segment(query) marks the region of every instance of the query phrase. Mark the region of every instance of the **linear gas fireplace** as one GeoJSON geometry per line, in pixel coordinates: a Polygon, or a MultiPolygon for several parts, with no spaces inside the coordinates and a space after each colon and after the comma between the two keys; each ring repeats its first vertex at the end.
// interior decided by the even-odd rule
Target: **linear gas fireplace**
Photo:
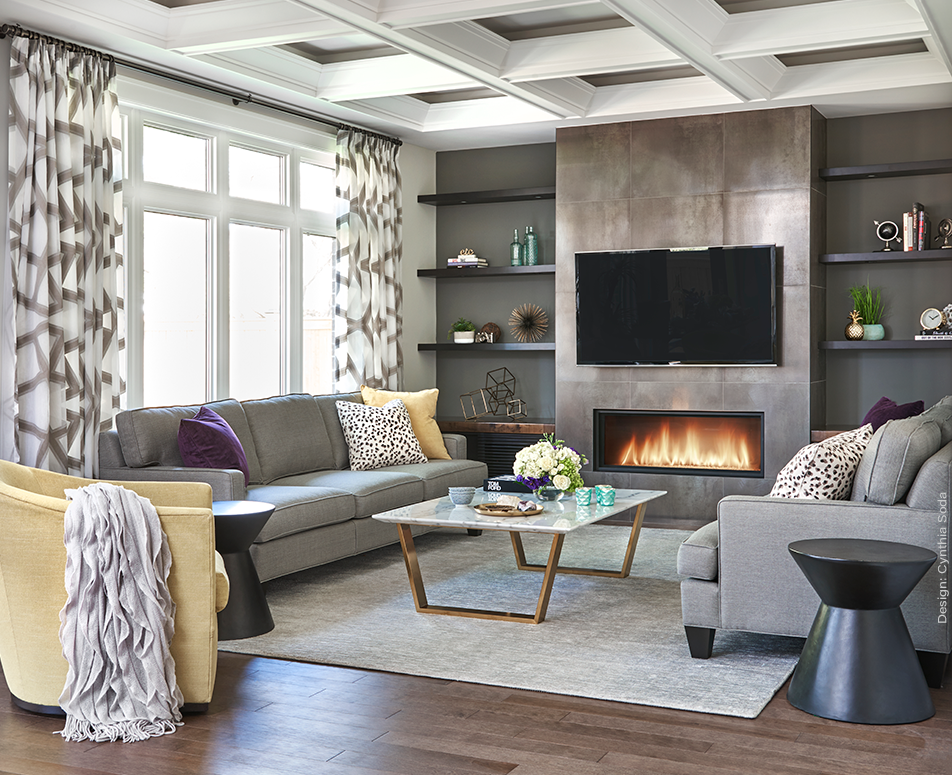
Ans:
{"type": "Polygon", "coordinates": [[[659,473],[763,478],[764,414],[760,412],[725,412],[622,410],[594,409],[594,452],[593,469],[597,471],[634,473],[659,473]]]}

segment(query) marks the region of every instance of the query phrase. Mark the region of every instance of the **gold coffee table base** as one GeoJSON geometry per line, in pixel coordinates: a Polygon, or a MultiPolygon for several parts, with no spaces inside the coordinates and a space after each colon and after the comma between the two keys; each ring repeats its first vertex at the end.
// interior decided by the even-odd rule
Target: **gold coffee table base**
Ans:
{"type": "MultiPolygon", "coordinates": [[[[410,525],[397,523],[400,539],[416,611],[420,613],[426,613],[537,624],[544,621],[556,574],[560,573],[618,578],[628,578],[641,529],[646,503],[637,506],[628,543],[621,570],[615,571],[599,569],[564,567],[558,565],[565,537],[565,533],[554,534],[547,563],[542,565],[528,563],[519,531],[509,530],[518,568],[522,570],[544,572],[543,579],[535,613],[533,614],[433,605],[428,603],[410,525]]],[[[506,528],[486,525],[485,529],[505,530],[506,528]]]]}

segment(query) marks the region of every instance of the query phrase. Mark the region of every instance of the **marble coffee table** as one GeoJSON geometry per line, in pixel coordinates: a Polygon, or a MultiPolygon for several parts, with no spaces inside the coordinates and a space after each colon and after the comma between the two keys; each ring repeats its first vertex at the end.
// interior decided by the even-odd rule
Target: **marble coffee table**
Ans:
{"type": "MultiPolygon", "coordinates": [[[[527,517],[494,517],[481,515],[472,508],[475,504],[495,502],[500,493],[488,494],[478,489],[472,505],[456,506],[446,497],[431,500],[373,515],[374,519],[397,524],[415,607],[418,612],[538,624],[544,620],[556,573],[624,578],[629,575],[647,503],[666,494],[666,491],[621,489],[615,491],[614,506],[600,506],[594,502],[588,506],[578,506],[571,495],[556,503],[543,503],[543,513],[527,517]],[[464,529],[506,531],[510,535],[517,566],[520,570],[544,572],[542,586],[534,614],[432,605],[428,604],[411,529],[422,525],[464,529]],[[574,531],[610,517],[623,515],[634,510],[631,535],[619,570],[564,567],[558,564],[565,536],[574,531]],[[552,542],[547,563],[543,565],[529,564],[526,559],[520,533],[552,534],[552,542]]],[[[524,495],[522,499],[533,500],[532,496],[524,495]]]]}

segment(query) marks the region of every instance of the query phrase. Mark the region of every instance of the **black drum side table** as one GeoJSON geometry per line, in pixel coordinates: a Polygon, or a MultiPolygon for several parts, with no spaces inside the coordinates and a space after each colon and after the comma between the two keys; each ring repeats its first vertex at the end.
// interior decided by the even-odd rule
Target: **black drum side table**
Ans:
{"type": "Polygon", "coordinates": [[[252,501],[216,501],[212,504],[216,535],[216,548],[222,556],[230,584],[229,602],[218,614],[219,640],[243,639],[271,631],[274,627],[274,622],[249,550],[253,542],[269,519],[275,508],[272,504],[252,501]]]}
{"type": "Polygon", "coordinates": [[[813,715],[836,720],[868,724],[900,724],[917,722],[933,717],[935,709],[912,642],[899,606],[937,559],[934,551],[900,543],[861,539],[818,539],[793,542],[787,548],[822,600],[788,690],[788,701],[795,707],[813,715]]]}

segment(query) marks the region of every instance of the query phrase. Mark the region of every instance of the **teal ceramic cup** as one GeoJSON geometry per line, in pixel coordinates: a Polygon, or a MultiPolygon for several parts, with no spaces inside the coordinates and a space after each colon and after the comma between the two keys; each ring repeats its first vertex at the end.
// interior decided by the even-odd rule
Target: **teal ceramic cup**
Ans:
{"type": "Polygon", "coordinates": [[[575,499],[578,506],[587,506],[592,504],[592,488],[586,487],[582,487],[575,490],[575,499]]]}
{"type": "Polygon", "coordinates": [[[597,504],[601,506],[613,506],[615,499],[615,491],[613,487],[609,485],[597,485],[595,488],[595,492],[597,504]]]}

